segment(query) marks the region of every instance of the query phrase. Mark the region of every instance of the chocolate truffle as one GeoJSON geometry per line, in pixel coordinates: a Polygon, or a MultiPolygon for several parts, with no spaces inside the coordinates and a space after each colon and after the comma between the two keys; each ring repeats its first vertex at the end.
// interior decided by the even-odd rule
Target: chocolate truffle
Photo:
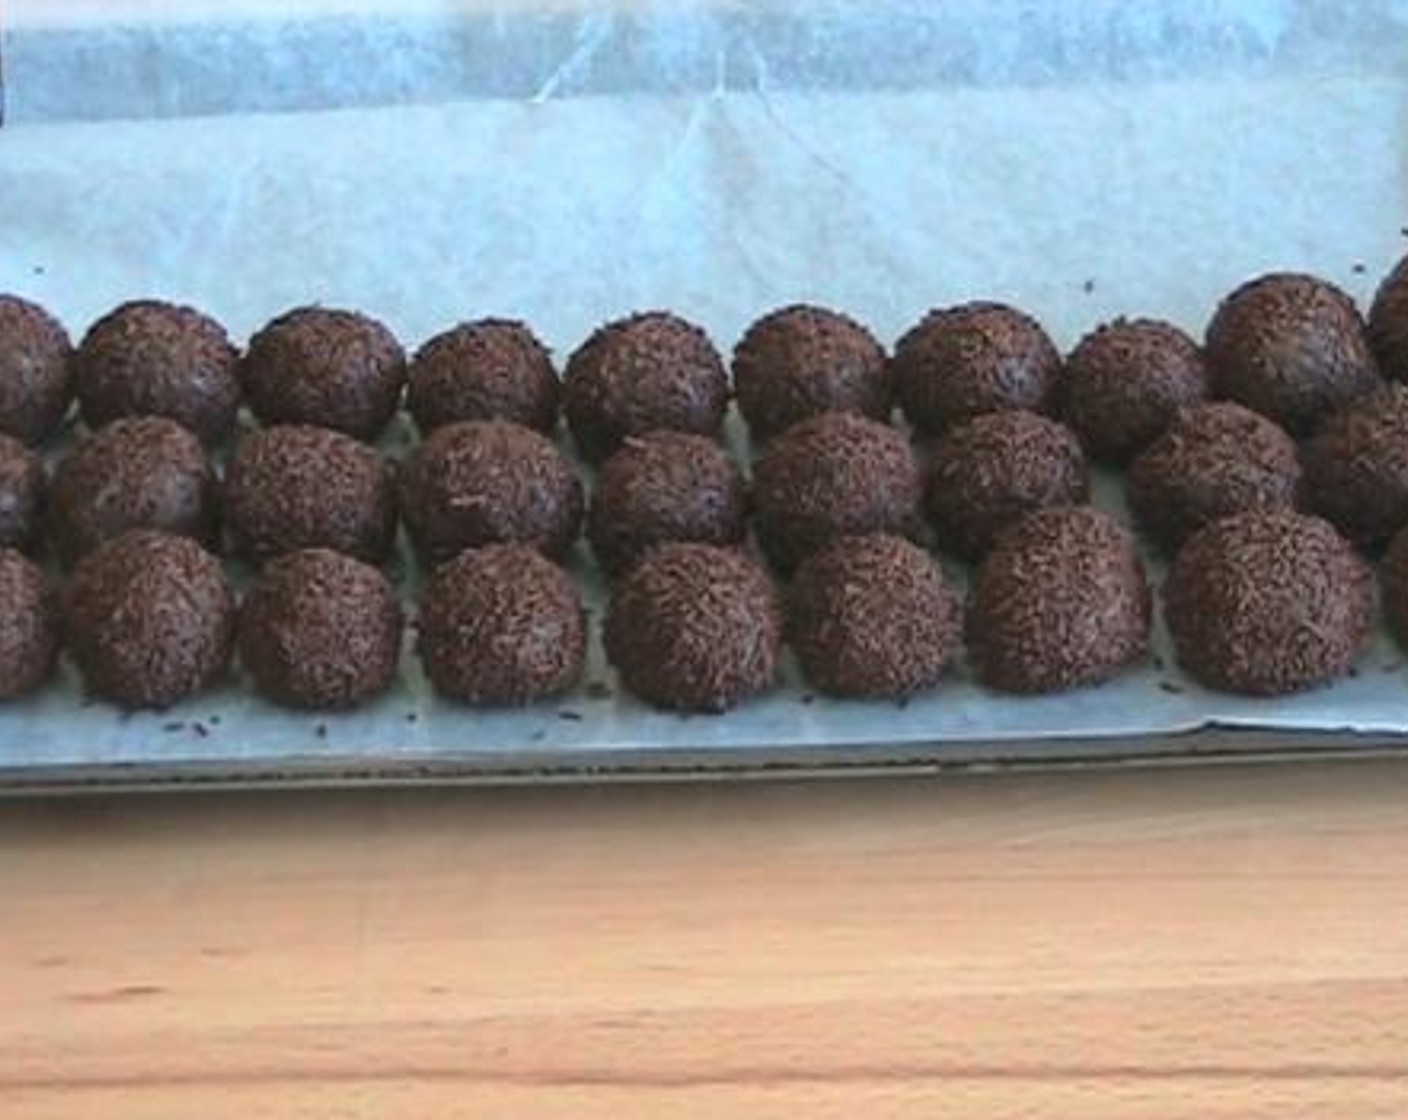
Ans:
{"type": "Polygon", "coordinates": [[[397,521],[392,467],[376,450],[342,433],[312,426],[286,425],[251,433],[239,441],[228,467],[226,481],[226,517],[236,550],[258,564],[283,553],[324,547],[376,564],[386,559],[393,545],[397,521]]]}
{"type": "Polygon", "coordinates": [[[44,491],[45,475],[41,460],[20,441],[0,432],[0,548],[26,549],[37,539],[44,491]]]}
{"type": "Polygon", "coordinates": [[[795,305],[777,309],[757,320],[749,328],[734,350],[732,371],[739,408],[755,440],[766,440],[798,422],[827,411],[855,412],[879,420],[888,420],[893,406],[888,364],[884,349],[864,326],[844,314],[815,306],[795,305]]]}
{"type": "Polygon", "coordinates": [[[1172,554],[1192,532],[1219,518],[1253,509],[1291,509],[1296,503],[1301,468],[1295,442],[1270,420],[1237,404],[1225,402],[1201,405],[1180,415],[1167,431],[1133,462],[1127,476],[1127,499],[1138,525],[1163,550],[1172,554]]]}
{"type": "Polygon", "coordinates": [[[845,697],[901,697],[935,686],[957,652],[962,628],[960,600],[948,584],[938,563],[925,551],[902,537],[878,535],[840,538],[805,560],[797,571],[789,599],[788,635],[808,682],[822,692],[845,697]]]}
{"type": "Polygon", "coordinates": [[[925,507],[937,533],[939,547],[961,558],[974,561],[984,555],[999,532],[1033,510],[1046,507],[1083,504],[1089,497],[1089,472],[1077,436],[1060,423],[1029,412],[1007,411],[979,416],[949,431],[934,444],[925,493],[925,507]]]}
{"type": "Polygon", "coordinates": [[[906,417],[921,432],[933,434],[982,414],[1012,409],[1050,411],[1061,368],[1059,352],[1037,320],[1015,308],[993,302],[976,302],[931,312],[898,341],[891,366],[895,390],[906,417]]]}
{"type": "Polygon", "coordinates": [[[10,435],[29,445],[38,445],[58,426],[68,408],[71,395],[71,342],[62,325],[38,305],[15,296],[0,294],[0,432],[10,435]]]}
{"type": "Polygon", "coordinates": [[[91,694],[126,708],[165,708],[213,683],[227,670],[235,631],[235,604],[218,560],[190,539],[148,530],[135,530],[103,544],[80,561],[68,586],[65,632],[71,652],[91,694]]]}
{"type": "Polygon", "coordinates": [[[218,443],[232,431],[239,405],[238,354],[221,324],[194,308],[153,300],[124,303],[94,323],[82,340],[74,360],[74,385],[83,419],[93,429],[123,417],[151,415],[173,419],[208,443],[218,443]]]}
{"type": "Polygon", "coordinates": [[[1408,527],[1395,534],[1385,554],[1381,572],[1382,607],[1390,629],[1400,646],[1408,648],[1408,527]]]}
{"type": "Polygon", "coordinates": [[[61,619],[58,599],[40,569],[16,551],[0,548],[0,701],[12,700],[36,690],[50,679],[53,673],[60,643],[61,619]]]}
{"type": "Polygon", "coordinates": [[[434,571],[420,604],[418,650],[428,679],[440,694],[472,704],[517,706],[570,690],[580,679],[586,654],[586,618],[579,594],[567,573],[526,544],[502,544],[464,552],[434,571]]]}
{"type": "Polygon", "coordinates": [[[58,463],[50,490],[46,523],[58,553],[66,562],[73,562],[105,541],[134,529],[155,529],[214,545],[218,538],[218,485],[216,476],[199,438],[176,422],[163,417],[149,416],[116,420],[81,440],[73,452],[58,463]]]}
{"type": "Polygon", "coordinates": [[[377,568],[327,549],[311,549],[283,555],[267,565],[245,597],[238,617],[238,647],[241,661],[261,694],[277,704],[298,709],[344,709],[354,707],[385,692],[397,671],[401,642],[402,614],[394,588],[377,568]]]}
{"type": "Polygon", "coordinates": [[[722,712],[772,685],[778,673],[783,612],[767,572],[740,551],[693,543],[668,543],[651,550],[614,585],[603,630],[607,656],[629,692],[656,706],[687,711],[722,712]]]}
{"type": "Polygon", "coordinates": [[[1385,544],[1408,520],[1408,386],[1392,384],[1357,401],[1327,419],[1314,439],[1304,447],[1301,496],[1305,507],[1329,520],[1344,535],[1360,547],[1375,548],[1385,544]]]}
{"type": "MultiPolygon", "coordinates": [[[[1384,375],[1402,382],[1408,382],[1408,257],[1404,257],[1385,278],[1378,289],[1370,310],[1368,321],[1368,335],[1370,343],[1384,375]]],[[[0,327],[0,337],[4,328],[0,327]]]]}
{"type": "Polygon", "coordinates": [[[806,555],[839,536],[884,532],[912,537],[919,529],[922,483],[918,466],[905,436],[885,424],[850,413],[827,413],[794,425],[770,444],[755,468],[754,499],[759,540],[772,563],[785,572],[795,567],[806,555]]]}
{"type": "Polygon", "coordinates": [[[1124,464],[1164,432],[1180,410],[1200,404],[1208,395],[1208,377],[1201,349],[1180,329],[1163,321],[1121,318],[1103,325],[1084,337],[1067,357],[1058,387],[1059,411],[1093,458],[1114,464],[1124,464]]]}
{"type": "Polygon", "coordinates": [[[1165,614],[1181,666],[1203,685],[1216,690],[1253,695],[1277,695],[1311,688],[1347,673],[1368,629],[1370,610],[1370,573],[1351,546],[1321,519],[1285,510],[1245,512],[1213,523],[1192,536],[1178,554],[1164,588],[1165,614]]]}
{"type": "Polygon", "coordinates": [[[1215,395],[1232,399],[1274,420],[1295,436],[1313,431],[1324,415],[1379,387],[1381,379],[1366,336],[1363,320],[1350,297],[1326,281],[1299,274],[1270,274],[1246,283],[1222,301],[1207,329],[1206,352],[1215,395]]]}
{"type": "Polygon", "coordinates": [[[968,647],[978,678],[989,687],[1011,693],[1048,693],[1102,682],[1146,656],[1150,626],[1151,600],[1145,573],[1132,534],[1107,515],[1090,507],[1038,510],[1004,532],[978,569],[970,591],[966,623],[968,647]]]}
{"type": "Polygon", "coordinates": [[[599,328],[571,355],[565,371],[563,403],[569,426],[584,457],[597,463],[616,449],[626,437],[661,429],[716,436],[721,429],[729,395],[728,379],[722,360],[704,330],[670,313],[658,311],[633,315],[599,328]]]}
{"type": "Polygon", "coordinates": [[[416,354],[409,370],[407,406],[422,434],[456,421],[506,419],[549,434],[557,424],[561,388],[548,351],[525,323],[507,320],[487,319],[455,326],[431,339],[416,354]]]}
{"type": "Polygon", "coordinates": [[[437,429],[407,458],[400,476],[401,511],[410,535],[420,555],[433,564],[448,560],[461,550],[497,543],[526,543],[554,559],[563,559],[579,534],[583,510],[583,487],[571,464],[543,434],[508,421],[464,421],[437,429]]]}
{"type": "Polygon", "coordinates": [[[605,462],[598,475],[587,520],[586,534],[600,565],[612,574],[630,566],[648,547],[667,541],[692,541],[726,546],[741,544],[746,534],[746,496],[742,474],[721,447],[705,437],[665,431],[630,438],[605,462]]]}
{"type": "Polygon", "coordinates": [[[395,415],[406,376],[406,360],[399,342],[382,323],[357,312],[305,306],[288,312],[263,327],[251,340],[242,367],[243,383],[253,411],[265,425],[288,424],[316,425],[341,431],[363,440],[375,439],[395,415]]]}

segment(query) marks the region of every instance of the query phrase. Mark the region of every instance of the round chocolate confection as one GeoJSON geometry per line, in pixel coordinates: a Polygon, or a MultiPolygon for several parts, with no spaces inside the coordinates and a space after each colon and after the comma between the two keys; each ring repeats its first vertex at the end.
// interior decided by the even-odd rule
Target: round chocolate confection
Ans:
{"type": "Polygon", "coordinates": [[[904,538],[885,535],[841,538],[807,559],[799,568],[790,591],[788,635],[808,681],[822,692],[845,697],[903,697],[935,686],[958,651],[962,628],[960,599],[947,582],[939,564],[925,551],[904,538]]]}
{"type": "Polygon", "coordinates": [[[1165,614],[1181,666],[1206,688],[1252,695],[1277,695],[1311,688],[1347,673],[1366,635],[1370,615],[1371,581],[1369,569],[1333,527],[1319,518],[1279,510],[1249,512],[1220,520],[1199,531],[1180,549],[1164,588],[1165,614]]]}
{"type": "Polygon", "coordinates": [[[1385,554],[1380,576],[1382,607],[1390,629],[1400,646],[1408,648],[1408,528],[1403,528],[1394,536],[1385,554]]]}
{"type": "Polygon", "coordinates": [[[418,650],[428,679],[440,694],[475,705],[520,705],[570,690],[581,678],[586,654],[586,615],[579,594],[567,573],[526,544],[504,544],[464,552],[434,571],[420,604],[418,650]]]}
{"type": "Polygon", "coordinates": [[[850,413],[829,413],[798,423],[771,442],[755,468],[753,493],[759,539],[771,562],[783,571],[789,571],[807,555],[836,537],[881,532],[913,537],[921,523],[922,480],[914,455],[904,435],[888,425],[850,413]]]}
{"type": "Polygon", "coordinates": [[[239,405],[238,354],[221,324],[194,308],[153,300],[125,302],[94,323],[79,346],[74,363],[74,385],[83,419],[93,429],[123,417],[153,415],[173,419],[208,443],[220,442],[232,431],[239,405]]]}
{"type": "Polygon", "coordinates": [[[584,457],[596,463],[615,451],[626,437],[663,429],[717,437],[722,425],[729,396],[728,379],[722,360],[704,330],[670,313],[657,311],[633,315],[598,328],[570,357],[565,371],[563,401],[568,424],[584,457]]]}
{"type": "Polygon", "coordinates": [[[1294,436],[1313,431],[1323,417],[1383,384],[1366,336],[1364,323],[1350,296],[1325,281],[1298,274],[1270,274],[1246,283],[1222,301],[1207,329],[1206,352],[1215,395],[1236,401],[1273,419],[1294,436]]]}
{"type": "Polygon", "coordinates": [[[979,415],[936,440],[926,483],[925,504],[941,548],[967,560],[979,560],[1002,530],[1038,508],[1083,504],[1089,498],[1089,471],[1077,436],[1060,423],[1032,413],[1011,411],[979,415]]]}
{"type": "Polygon", "coordinates": [[[139,529],[103,544],[80,561],[68,586],[65,633],[72,654],[91,694],[127,708],[165,708],[218,680],[228,667],[235,631],[235,603],[218,560],[191,539],[139,529]]]}
{"type": "Polygon", "coordinates": [[[1369,341],[1384,374],[1398,381],[1408,382],[1408,257],[1404,257],[1383,280],[1372,303],[1368,319],[1368,333],[1369,341]]]}
{"type": "Polygon", "coordinates": [[[243,600],[238,623],[238,647],[242,666],[249,672],[259,692],[277,704],[298,709],[347,709],[382,694],[395,678],[401,645],[402,614],[395,590],[379,569],[325,548],[286,554],[266,566],[243,600]]]}
{"type": "Polygon", "coordinates": [[[906,417],[921,432],[933,434],[982,414],[1013,409],[1047,412],[1053,403],[1061,368],[1060,354],[1038,321],[1018,309],[992,302],[974,302],[931,312],[897,342],[891,366],[896,394],[906,417]]]}
{"type": "Polygon", "coordinates": [[[1123,465],[1165,431],[1180,410],[1200,404],[1208,395],[1208,376],[1201,348],[1181,330],[1163,321],[1116,319],[1085,336],[1068,356],[1061,377],[1058,393],[1061,417],[1075,430],[1087,452],[1097,460],[1123,465]]]}
{"type": "Polygon", "coordinates": [[[752,324],[734,350],[732,371],[739,408],[755,440],[766,440],[798,422],[827,411],[855,412],[879,420],[889,420],[893,402],[886,353],[868,329],[846,315],[820,307],[795,305],[774,310],[752,324]]]}
{"type": "Polygon", "coordinates": [[[311,426],[285,425],[251,433],[240,440],[228,465],[226,480],[226,518],[236,550],[257,563],[285,553],[314,548],[328,548],[374,564],[385,560],[393,548],[397,519],[392,466],[374,449],[343,433],[311,426]]]}
{"type": "Polygon", "coordinates": [[[507,320],[487,319],[455,326],[431,339],[416,354],[409,370],[407,406],[422,434],[457,421],[507,419],[549,434],[557,424],[561,388],[548,351],[525,323],[507,320]]]}
{"type": "Polygon", "coordinates": [[[45,472],[40,458],[17,439],[0,432],[0,548],[27,549],[39,536],[40,518],[44,494],[45,472]]]}
{"type": "Polygon", "coordinates": [[[1304,447],[1301,495],[1305,507],[1329,520],[1344,535],[1360,547],[1375,548],[1382,545],[1408,522],[1408,386],[1392,384],[1357,401],[1327,419],[1317,435],[1304,447]]]}
{"type": "Polygon", "coordinates": [[[175,421],[163,417],[149,416],[116,420],[84,438],[70,455],[59,462],[50,489],[47,510],[47,528],[61,558],[73,562],[104,542],[134,529],[155,529],[214,545],[218,538],[219,508],[217,477],[198,437],[175,421]]]}
{"type": "Polygon", "coordinates": [[[564,557],[578,536],[583,512],[583,488],[574,468],[551,441],[540,433],[508,421],[464,421],[437,429],[407,458],[400,476],[401,511],[418,553],[433,564],[446,561],[462,550],[498,543],[523,543],[532,545],[554,560],[564,557]]]}
{"type": "Polygon", "coordinates": [[[60,644],[61,616],[59,601],[40,569],[15,550],[0,548],[0,701],[11,700],[34,691],[48,681],[53,673],[60,644]]]}
{"type": "Polygon", "coordinates": [[[1004,532],[978,569],[970,591],[965,629],[971,657],[979,679],[992,688],[1011,693],[1048,693],[1102,682],[1146,656],[1151,618],[1151,595],[1133,535],[1109,516],[1090,507],[1038,510],[1004,532]]]}
{"type": "Polygon", "coordinates": [[[383,324],[358,312],[305,306],[283,314],[262,328],[251,340],[242,367],[243,383],[253,411],[263,423],[314,425],[335,429],[364,440],[375,439],[394,417],[406,378],[406,359],[399,342],[383,324]]]}
{"type": "Polygon", "coordinates": [[[0,431],[31,445],[39,444],[58,426],[68,408],[71,395],[71,343],[63,326],[40,306],[15,296],[0,294],[0,431]]]}
{"type": "Polygon", "coordinates": [[[663,431],[629,439],[605,462],[596,479],[585,532],[601,567],[614,574],[626,568],[648,548],[666,541],[691,541],[725,546],[741,544],[747,533],[747,500],[742,474],[722,448],[706,437],[663,431]]]}
{"type": "Polygon", "coordinates": [[[1301,470],[1297,448],[1293,440],[1270,420],[1239,405],[1223,402],[1199,406],[1180,415],[1165,433],[1133,462],[1127,476],[1127,498],[1137,523],[1165,552],[1172,553],[1196,530],[1219,518],[1254,509],[1291,509],[1296,503],[1301,470]]]}
{"type": "Polygon", "coordinates": [[[767,572],[740,551],[693,543],[668,543],[651,550],[614,585],[603,633],[608,658],[631,693],[656,706],[687,711],[722,712],[772,685],[778,674],[783,617],[779,599],[767,572]]]}

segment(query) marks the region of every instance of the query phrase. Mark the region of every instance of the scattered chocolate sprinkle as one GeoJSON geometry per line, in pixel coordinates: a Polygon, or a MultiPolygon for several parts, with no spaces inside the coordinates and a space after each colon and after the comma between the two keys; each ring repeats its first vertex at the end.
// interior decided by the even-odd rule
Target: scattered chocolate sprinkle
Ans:
{"type": "Polygon", "coordinates": [[[1185,690],[1180,686],[1172,682],[1166,681],[1159,681],[1159,687],[1163,692],[1171,694],[1179,695],[1183,694],[1185,690]]]}
{"type": "Polygon", "coordinates": [[[614,695],[614,691],[609,685],[604,682],[595,680],[588,683],[585,690],[588,697],[595,700],[602,700],[611,699],[614,695]]]}
{"type": "Polygon", "coordinates": [[[583,720],[583,714],[577,711],[564,709],[557,713],[558,718],[563,721],[574,722],[579,722],[583,720]]]}

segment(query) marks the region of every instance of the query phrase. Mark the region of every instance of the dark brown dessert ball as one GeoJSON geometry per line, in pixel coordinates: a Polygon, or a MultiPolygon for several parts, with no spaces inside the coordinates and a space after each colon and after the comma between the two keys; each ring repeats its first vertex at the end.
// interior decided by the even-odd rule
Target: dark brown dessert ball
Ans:
{"type": "Polygon", "coordinates": [[[563,402],[568,424],[584,457],[596,463],[612,453],[626,437],[662,429],[716,436],[721,429],[730,392],[723,362],[704,330],[668,312],[658,311],[633,315],[598,328],[570,357],[565,372],[563,402]]]}
{"type": "Polygon", "coordinates": [[[1015,308],[993,302],[976,302],[931,312],[898,341],[891,366],[895,389],[906,418],[921,432],[934,434],[984,413],[1014,409],[1048,412],[1053,403],[1061,366],[1060,355],[1046,332],[1034,318],[1015,308]]]}
{"type": "Polygon", "coordinates": [[[771,442],[754,469],[754,501],[759,539],[771,562],[783,571],[789,571],[808,554],[837,537],[882,532],[913,537],[921,522],[922,481],[914,455],[904,435],[887,425],[850,413],[828,413],[797,424],[771,442]]]}
{"type": "Polygon", "coordinates": [[[1180,410],[1197,405],[1207,398],[1209,390],[1205,360],[1198,345],[1177,327],[1163,321],[1121,318],[1103,325],[1084,337],[1068,356],[1061,377],[1058,396],[1061,416],[1078,434],[1087,452],[1094,458],[1114,464],[1124,464],[1164,432],[1180,410]]]}
{"type": "Polygon", "coordinates": [[[208,443],[220,442],[232,431],[239,405],[238,354],[221,324],[194,308],[153,300],[126,302],[97,321],[82,340],[74,360],[74,385],[83,419],[93,429],[123,417],[152,415],[173,419],[208,443]]]}
{"type": "Polygon", "coordinates": [[[225,673],[229,663],[235,631],[235,604],[218,560],[190,538],[139,529],[102,544],[79,563],[68,586],[65,635],[90,694],[128,708],[164,708],[207,687],[225,673]]]}
{"type": "Polygon", "coordinates": [[[440,694],[472,704],[518,706],[570,690],[581,679],[586,653],[586,615],[578,592],[567,573],[528,545],[506,544],[465,551],[434,571],[420,605],[418,650],[428,679],[440,694]]]}
{"type": "Polygon", "coordinates": [[[59,600],[40,569],[15,550],[0,548],[0,701],[9,701],[34,691],[51,679],[60,645],[61,615],[59,600]]]}
{"type": "Polygon", "coordinates": [[[1222,301],[1207,329],[1206,354],[1216,396],[1229,398],[1273,419],[1294,436],[1313,431],[1323,417],[1378,387],[1382,382],[1366,336],[1364,323],[1350,296],[1325,281],[1299,274],[1270,274],[1246,283],[1222,301]]]}
{"type": "Polygon", "coordinates": [[[889,420],[893,403],[887,357],[881,345],[864,326],[844,314],[815,306],[793,305],[774,310],[752,324],[734,350],[732,371],[739,408],[755,440],[766,440],[802,420],[829,411],[855,412],[881,421],[889,420]]]}
{"type": "Polygon", "coordinates": [[[257,563],[285,553],[314,548],[331,549],[371,563],[380,563],[390,555],[397,524],[395,487],[391,466],[376,450],[343,433],[311,426],[285,425],[251,433],[240,440],[229,463],[226,479],[226,518],[236,550],[257,563]]]}
{"type": "Polygon", "coordinates": [[[925,507],[937,533],[939,547],[969,561],[984,555],[999,532],[1038,508],[1083,504],[1088,500],[1090,480],[1084,455],[1075,434],[1062,424],[1028,412],[1008,411],[981,415],[953,429],[935,443],[926,484],[925,507]]]}
{"type": "Polygon", "coordinates": [[[1133,462],[1127,476],[1127,498],[1138,525],[1164,552],[1173,553],[1194,531],[1219,518],[1254,509],[1291,509],[1296,503],[1301,470],[1296,443],[1272,421],[1237,404],[1225,402],[1199,406],[1180,415],[1167,431],[1133,462]]]}
{"type": "Polygon", "coordinates": [[[422,434],[457,421],[505,419],[548,433],[557,425],[561,388],[548,351],[524,322],[487,319],[455,326],[431,339],[416,354],[409,370],[407,406],[422,434]]]}
{"type": "Polygon", "coordinates": [[[1302,502],[1309,510],[1326,518],[1344,535],[1360,547],[1375,548],[1385,544],[1408,520],[1408,386],[1395,383],[1362,398],[1327,419],[1317,435],[1303,448],[1302,502]]]}
{"type": "Polygon", "coordinates": [[[809,683],[824,693],[846,697],[902,697],[935,686],[958,651],[962,628],[961,600],[948,584],[938,563],[927,552],[903,538],[880,534],[839,539],[801,563],[789,597],[788,635],[809,683]]]}
{"type": "Polygon", "coordinates": [[[649,548],[664,541],[691,541],[725,546],[741,544],[747,532],[747,506],[745,485],[739,469],[720,446],[705,437],[675,432],[658,432],[628,439],[605,463],[598,474],[587,520],[586,533],[598,561],[607,572],[619,573],[649,548]]]}
{"type": "Polygon", "coordinates": [[[0,432],[10,435],[29,445],[39,445],[58,426],[69,406],[71,395],[71,344],[68,334],[59,322],[38,305],[15,296],[0,294],[0,432]]]}
{"type": "Polygon", "coordinates": [[[1392,540],[1384,556],[1380,581],[1383,612],[1390,629],[1400,646],[1408,648],[1408,527],[1399,531],[1392,540]]]}
{"type": "Polygon", "coordinates": [[[1383,280],[1372,303],[1368,319],[1368,337],[1383,374],[1398,381],[1408,382],[1408,257],[1404,257],[1383,280]]]}
{"type": "Polygon", "coordinates": [[[59,555],[67,562],[75,561],[104,542],[134,529],[153,529],[192,538],[212,547],[218,540],[219,512],[218,480],[199,438],[173,420],[153,415],[116,420],[82,439],[72,453],[58,463],[50,489],[46,524],[59,555]]]}
{"type": "Polygon", "coordinates": [[[1105,513],[1088,508],[1038,510],[1004,532],[978,569],[970,591],[966,622],[967,643],[978,678],[989,687],[1011,693],[1048,693],[1102,682],[1143,658],[1147,653],[1151,614],[1151,595],[1133,535],[1105,513]]]}
{"type": "Polygon", "coordinates": [[[285,424],[315,425],[334,429],[364,440],[375,439],[385,428],[397,410],[406,375],[405,353],[392,333],[381,323],[359,312],[304,306],[277,317],[253,336],[242,366],[243,384],[255,415],[266,425],[285,424]]]}
{"type": "Polygon", "coordinates": [[[262,695],[279,705],[301,709],[344,709],[354,707],[383,693],[395,678],[401,645],[402,614],[395,590],[379,569],[329,549],[310,549],[281,556],[266,566],[245,597],[239,614],[238,645],[241,662],[262,695]]]}
{"type": "Polygon", "coordinates": [[[1223,519],[1199,531],[1180,549],[1164,588],[1165,614],[1181,666],[1203,685],[1216,690],[1254,695],[1277,695],[1311,688],[1347,673],[1369,626],[1371,583],[1369,569],[1326,521],[1313,517],[1280,510],[1250,512],[1223,519]]]}
{"type": "Polygon", "coordinates": [[[778,597],[767,572],[740,551],[693,543],[668,543],[651,550],[613,586],[603,634],[607,655],[629,692],[656,706],[687,711],[722,712],[774,684],[778,672],[783,615],[778,597]]]}
{"type": "Polygon", "coordinates": [[[0,432],[0,548],[26,550],[38,539],[45,484],[45,472],[40,458],[19,440],[0,432]]]}

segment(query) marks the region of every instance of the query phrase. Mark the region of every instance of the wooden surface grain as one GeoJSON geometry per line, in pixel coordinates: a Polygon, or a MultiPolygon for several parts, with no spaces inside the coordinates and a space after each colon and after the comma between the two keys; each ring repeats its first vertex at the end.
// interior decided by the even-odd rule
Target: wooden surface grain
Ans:
{"type": "Polygon", "coordinates": [[[180,796],[0,805],[0,1117],[23,1118],[545,1117],[578,1120],[678,1117],[1201,1117],[1400,1117],[1408,1113],[1408,764],[1380,762],[814,783],[180,796]]]}

